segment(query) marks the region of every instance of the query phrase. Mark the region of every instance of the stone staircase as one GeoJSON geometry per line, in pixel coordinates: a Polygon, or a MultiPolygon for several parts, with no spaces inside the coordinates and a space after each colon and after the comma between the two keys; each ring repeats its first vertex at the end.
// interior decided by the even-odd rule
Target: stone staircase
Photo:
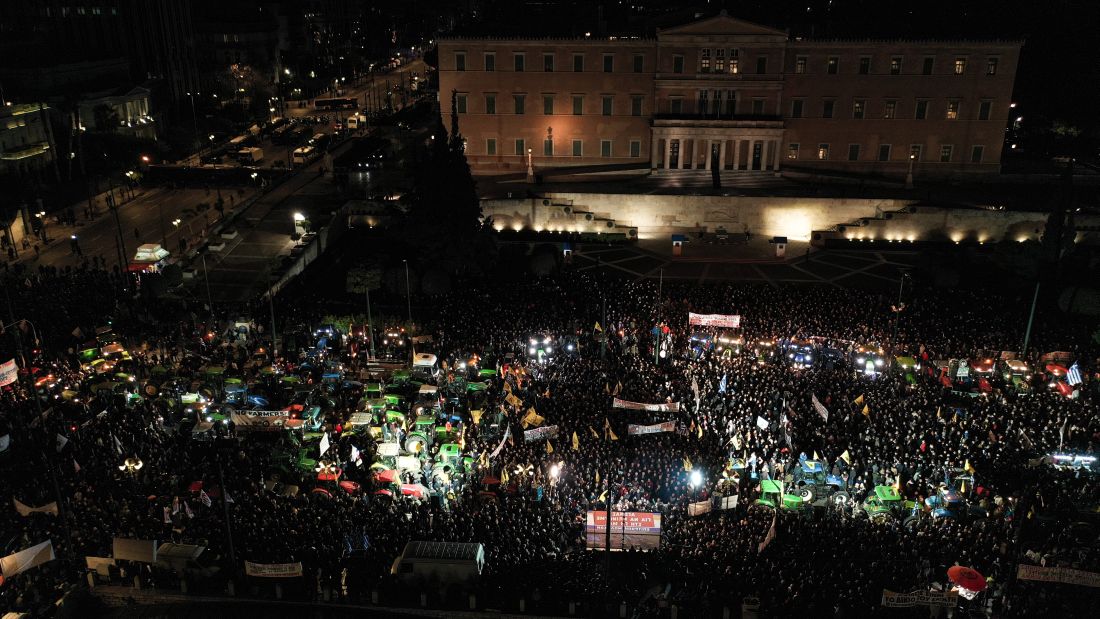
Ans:
{"type": "Polygon", "coordinates": [[[876,207],[876,214],[871,217],[863,217],[835,225],[827,229],[812,231],[811,244],[816,247],[824,247],[827,241],[834,240],[880,240],[902,242],[912,242],[916,238],[908,237],[901,233],[892,230],[897,222],[906,218],[917,212],[919,207],[910,205],[900,209],[890,210],[883,210],[876,207]]]}
{"type": "Polygon", "coordinates": [[[541,211],[548,214],[547,229],[586,233],[622,235],[625,239],[637,239],[637,227],[633,226],[622,225],[612,218],[608,212],[595,212],[582,205],[574,204],[573,200],[541,198],[541,211]]]}

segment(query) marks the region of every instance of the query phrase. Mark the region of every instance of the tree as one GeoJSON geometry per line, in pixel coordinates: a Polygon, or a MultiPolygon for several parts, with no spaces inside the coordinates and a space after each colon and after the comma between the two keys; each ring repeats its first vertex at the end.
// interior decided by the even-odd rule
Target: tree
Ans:
{"type": "Polygon", "coordinates": [[[97,131],[110,132],[115,132],[120,124],[120,118],[116,110],[112,107],[101,103],[93,108],[93,118],[95,127],[97,131]]]}

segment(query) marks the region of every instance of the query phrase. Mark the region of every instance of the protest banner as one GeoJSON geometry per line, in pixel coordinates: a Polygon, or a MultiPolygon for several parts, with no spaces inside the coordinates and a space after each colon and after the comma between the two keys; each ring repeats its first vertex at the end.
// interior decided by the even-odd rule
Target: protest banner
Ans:
{"type": "Polygon", "coordinates": [[[822,418],[826,422],[828,422],[829,412],[823,404],[817,399],[816,394],[812,394],[812,403],[816,411],[822,418]]]}
{"type": "Polygon", "coordinates": [[[649,404],[629,401],[615,397],[613,401],[613,408],[632,410],[642,410],[652,412],[679,412],[680,405],[678,402],[649,404]]]}
{"type": "Polygon", "coordinates": [[[290,418],[290,413],[286,411],[260,411],[255,410],[244,412],[232,412],[231,419],[238,431],[277,431],[285,428],[290,418]]]}
{"type": "Polygon", "coordinates": [[[657,424],[648,425],[628,424],[628,435],[643,435],[669,432],[673,432],[676,428],[676,422],[670,421],[657,424]]]}
{"type": "Polygon", "coordinates": [[[952,607],[956,605],[958,596],[957,591],[918,591],[911,593],[899,593],[883,589],[881,606],[898,608],[918,606],[941,607],[952,607]]]}
{"type": "Polygon", "coordinates": [[[15,509],[21,516],[26,517],[33,513],[42,513],[49,514],[54,516],[58,516],[58,507],[56,501],[37,507],[31,507],[21,502],[13,496],[13,501],[15,509]]]}
{"type": "Polygon", "coordinates": [[[687,509],[688,516],[696,516],[710,512],[712,508],[712,504],[710,500],[706,500],[688,504],[687,509]]]}
{"type": "Polygon", "coordinates": [[[1061,567],[1048,567],[1020,564],[1018,568],[1017,576],[1018,580],[1027,580],[1078,585],[1090,587],[1100,587],[1100,573],[1061,567]]]}
{"type": "Polygon", "coordinates": [[[0,574],[6,579],[18,574],[55,559],[54,551],[51,539],[4,557],[0,559],[0,574]]]}
{"type": "Polygon", "coordinates": [[[115,560],[125,560],[149,563],[156,563],[157,557],[158,542],[154,540],[132,539],[115,537],[113,541],[113,550],[112,555],[115,560]]]}
{"type": "Polygon", "coordinates": [[[739,328],[741,317],[740,315],[704,314],[698,314],[689,312],[689,324],[696,326],[714,327],[735,328],[739,328]]]}
{"type": "Polygon", "coordinates": [[[557,438],[559,429],[558,425],[551,425],[525,431],[524,434],[524,439],[526,443],[553,438],[557,438]]]}
{"type": "Polygon", "coordinates": [[[245,572],[247,576],[266,578],[283,578],[300,577],[304,574],[301,562],[268,564],[256,563],[245,560],[245,572]]]}
{"type": "Polygon", "coordinates": [[[0,365],[0,387],[6,386],[17,381],[18,377],[18,368],[13,357],[13,359],[0,365]]]}
{"type": "Polygon", "coordinates": [[[511,424],[507,425],[500,442],[493,452],[489,455],[489,459],[495,458],[501,451],[510,436],[510,425],[511,424]]]}

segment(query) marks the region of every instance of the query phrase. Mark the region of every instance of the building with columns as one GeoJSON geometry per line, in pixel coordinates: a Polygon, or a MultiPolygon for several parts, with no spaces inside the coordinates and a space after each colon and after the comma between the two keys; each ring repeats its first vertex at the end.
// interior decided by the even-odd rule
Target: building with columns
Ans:
{"type": "Polygon", "coordinates": [[[453,92],[470,164],[476,175],[525,172],[529,156],[536,170],[574,166],[649,169],[656,174],[677,170],[776,172],[783,168],[889,177],[920,176],[957,177],[999,173],[1004,131],[1011,114],[1011,95],[1021,41],[808,40],[791,38],[783,31],[722,15],[655,32],[655,37],[584,37],[579,39],[451,38],[439,40],[441,110],[448,116],[453,92]]]}

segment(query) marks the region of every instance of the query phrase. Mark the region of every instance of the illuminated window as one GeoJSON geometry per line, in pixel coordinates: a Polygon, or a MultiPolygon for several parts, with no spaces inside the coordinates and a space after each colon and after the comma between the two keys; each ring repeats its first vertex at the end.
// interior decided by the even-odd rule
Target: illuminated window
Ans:
{"type": "Polygon", "coordinates": [[[852,117],[855,119],[863,119],[865,115],[866,104],[866,100],[853,100],[853,106],[852,117]]]}
{"type": "Polygon", "coordinates": [[[940,162],[946,163],[950,162],[953,152],[953,145],[941,145],[940,158],[940,162]]]}
{"type": "Polygon", "coordinates": [[[798,159],[799,151],[800,146],[799,143],[789,143],[787,150],[787,159],[794,160],[798,159]]]}
{"type": "Polygon", "coordinates": [[[958,119],[960,103],[958,100],[952,100],[948,102],[946,114],[946,119],[953,120],[958,119]]]}
{"type": "Polygon", "coordinates": [[[726,52],[725,48],[715,49],[715,73],[725,73],[726,61],[726,52]]]}
{"type": "Polygon", "coordinates": [[[922,157],[923,147],[921,144],[912,144],[910,148],[910,157],[915,161],[920,161],[922,157]]]}
{"type": "Polygon", "coordinates": [[[827,73],[833,75],[838,74],[839,66],[839,58],[835,56],[832,56],[827,58],[827,73]]]}
{"type": "Polygon", "coordinates": [[[739,50],[735,49],[729,49],[729,74],[739,74],[739,50]]]}
{"type": "Polygon", "coordinates": [[[830,147],[828,143],[823,143],[818,145],[817,156],[818,160],[828,160],[830,147]]]}
{"type": "Polygon", "coordinates": [[[886,119],[894,119],[896,116],[896,112],[897,102],[892,100],[885,101],[884,109],[884,113],[883,117],[886,119]]]}
{"type": "Polygon", "coordinates": [[[902,67],[902,57],[895,56],[891,58],[890,65],[890,75],[900,75],[902,67]]]}
{"type": "Polygon", "coordinates": [[[991,76],[996,75],[998,66],[998,58],[987,58],[987,66],[986,75],[991,76]]]}
{"type": "Polygon", "coordinates": [[[967,63],[967,59],[963,57],[957,57],[954,62],[954,75],[963,75],[965,72],[967,63]]]}
{"type": "Polygon", "coordinates": [[[711,52],[710,48],[705,48],[701,50],[700,61],[699,69],[701,73],[706,73],[710,72],[711,60],[710,56],[711,52]]]}
{"type": "Polygon", "coordinates": [[[807,65],[807,57],[803,56],[799,56],[796,60],[795,69],[795,74],[805,74],[807,65]]]}

